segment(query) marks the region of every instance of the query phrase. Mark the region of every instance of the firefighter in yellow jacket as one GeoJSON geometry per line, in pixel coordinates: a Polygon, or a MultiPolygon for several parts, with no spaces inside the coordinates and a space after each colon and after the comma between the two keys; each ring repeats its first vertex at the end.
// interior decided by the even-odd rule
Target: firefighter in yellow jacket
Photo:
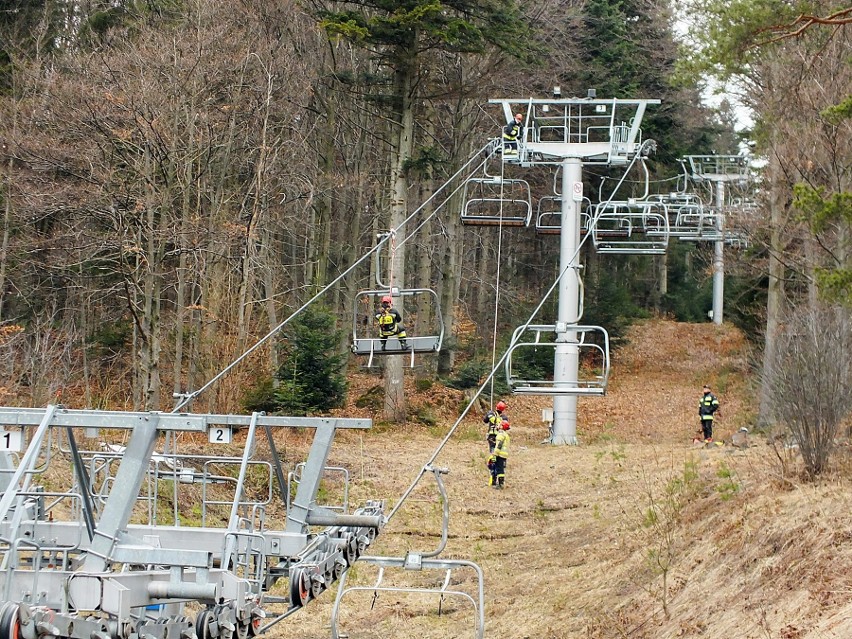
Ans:
{"type": "Polygon", "coordinates": [[[483,422],[487,425],[487,435],[486,439],[489,446],[489,455],[492,455],[496,444],[497,436],[501,428],[501,424],[506,418],[503,413],[508,406],[501,400],[496,405],[494,410],[490,410],[483,418],[483,422]]]}
{"type": "Polygon", "coordinates": [[[381,349],[386,350],[387,340],[390,337],[395,337],[399,340],[400,346],[403,350],[408,350],[407,337],[400,313],[392,306],[392,300],[391,296],[387,295],[382,297],[381,302],[381,310],[374,316],[378,325],[381,342],[381,349]]]}
{"type": "Polygon", "coordinates": [[[518,156],[518,139],[522,132],[523,128],[523,114],[517,113],[512,120],[504,127],[502,132],[503,148],[503,154],[506,156],[518,156]]]}
{"type": "Polygon", "coordinates": [[[503,489],[505,481],[505,472],[509,451],[510,437],[509,432],[510,428],[510,424],[508,420],[504,420],[498,433],[493,453],[490,460],[494,464],[490,464],[491,468],[491,478],[490,485],[496,489],[503,489]]]}

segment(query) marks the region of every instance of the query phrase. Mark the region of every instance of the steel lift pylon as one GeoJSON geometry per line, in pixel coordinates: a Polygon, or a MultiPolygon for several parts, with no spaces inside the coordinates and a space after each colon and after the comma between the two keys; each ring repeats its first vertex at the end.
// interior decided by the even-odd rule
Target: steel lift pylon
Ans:
{"type": "Polygon", "coordinates": [[[749,178],[749,167],[744,155],[691,155],[685,157],[689,162],[693,179],[699,182],[708,182],[714,185],[716,213],[715,217],[716,235],[714,241],[712,322],[720,326],[723,321],[724,283],[724,249],[726,238],[724,212],[726,199],[725,190],[726,184],[747,182],[749,178]]]}
{"type": "MultiPolygon", "coordinates": [[[[553,326],[556,335],[552,392],[554,396],[553,419],[550,443],[558,445],[577,444],[576,428],[578,395],[589,393],[589,387],[580,383],[579,364],[582,332],[578,328],[581,318],[580,303],[579,250],[582,224],[581,208],[584,198],[582,169],[584,164],[595,165],[626,166],[642,152],[641,120],[648,105],[660,104],[660,100],[645,100],[597,99],[592,89],[586,98],[562,98],[556,87],[552,99],[491,99],[489,103],[501,105],[505,122],[511,121],[515,113],[522,113],[524,126],[516,153],[509,154],[503,149],[503,161],[523,167],[542,165],[558,166],[561,171],[560,260],[557,319],[553,326]]],[[[543,391],[540,385],[530,384],[540,395],[543,391]]]]}

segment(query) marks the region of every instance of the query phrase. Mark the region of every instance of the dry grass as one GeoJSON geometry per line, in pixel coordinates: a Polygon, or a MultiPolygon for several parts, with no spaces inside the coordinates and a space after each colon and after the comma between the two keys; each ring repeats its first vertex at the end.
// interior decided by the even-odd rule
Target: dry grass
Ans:
{"type": "MultiPolygon", "coordinates": [[[[485,570],[486,636],[522,639],[706,637],[724,639],[847,639],[852,636],[849,569],[852,564],[852,521],[848,471],[840,470],[816,484],[779,480],[780,466],[761,437],[752,437],[752,448],[694,448],[690,439],[698,426],[697,402],[703,382],[711,383],[723,406],[716,438],[726,438],[752,418],[754,403],[746,369],[746,343],[732,328],[653,321],[634,328],[631,343],[615,358],[612,384],[605,398],[580,400],[579,447],[544,447],[540,412],[549,402],[536,398],[509,397],[513,438],[505,491],[498,492],[486,487],[485,440],[471,435],[482,425],[474,415],[436,460],[451,470],[445,479],[451,504],[450,539],[442,557],[474,560],[485,570]]],[[[443,388],[413,398],[411,402],[431,405],[442,416],[438,426],[381,427],[365,434],[341,433],[329,462],[350,467],[354,480],[353,498],[399,498],[453,422],[460,396],[443,388]]],[[[388,637],[474,637],[472,608],[459,598],[445,600],[439,617],[437,598],[382,592],[372,606],[372,592],[353,592],[344,599],[340,627],[353,639],[388,637]]],[[[407,550],[429,551],[439,543],[441,505],[432,480],[427,476],[379,537],[370,554],[403,556],[407,550]]],[[[328,637],[333,591],[275,628],[277,635],[310,639],[328,637]]],[[[376,572],[360,563],[351,572],[351,583],[370,583],[376,572]]],[[[421,585],[444,577],[415,573],[401,576],[421,585]]],[[[474,580],[459,571],[453,587],[470,590],[474,580]]],[[[362,376],[354,385],[364,390],[379,380],[362,376]]]]}

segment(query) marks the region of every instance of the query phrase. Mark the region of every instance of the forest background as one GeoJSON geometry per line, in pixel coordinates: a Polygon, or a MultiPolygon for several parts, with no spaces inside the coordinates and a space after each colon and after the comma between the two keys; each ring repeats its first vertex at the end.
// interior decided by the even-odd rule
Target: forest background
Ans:
{"type": "MultiPolygon", "coordinates": [[[[725,79],[755,116],[750,150],[762,163],[751,198],[748,216],[729,221],[747,239],[726,254],[725,316],[764,349],[755,371],[769,370],[787,323],[796,309],[841,308],[850,298],[850,165],[850,10],[829,2],[796,4],[775,0],[681,4],[692,26],[684,42],[675,41],[673,7],[665,0],[532,0],[363,2],[167,0],[146,1],[13,0],[0,11],[0,313],[2,402],[39,406],[59,398],[70,407],[169,409],[175,394],[193,393],[318,293],[323,309],[316,331],[333,338],[342,366],[360,290],[374,288],[375,262],[351,266],[422,203],[500,130],[504,116],[487,99],[548,96],[559,85],[563,95],[660,99],[643,120],[643,137],[658,141],[650,161],[652,189],[663,194],[684,187],[680,158],[688,154],[738,153],[741,146],[729,104],[716,111],[702,106],[701,95],[711,77],[725,79]]],[[[490,368],[492,344],[504,349],[513,328],[523,323],[558,274],[558,242],[529,230],[461,226],[458,196],[435,218],[424,208],[400,235],[418,229],[417,237],[391,256],[390,267],[404,287],[434,289],[441,304],[418,310],[417,323],[440,311],[448,336],[442,352],[417,370],[418,378],[474,387],[490,368]],[[479,333],[461,349],[455,337],[460,327],[479,333]]],[[[710,244],[672,242],[667,256],[599,256],[587,245],[584,255],[585,323],[605,326],[617,341],[632,319],[658,313],[684,321],[706,321],[712,293],[710,244]]],[[[193,409],[225,412],[280,399],[280,383],[294,376],[284,330],[193,404],[193,409]]],[[[384,420],[407,418],[399,361],[385,371],[384,420]]],[[[617,173],[598,169],[585,171],[586,192],[605,196],[617,173]]],[[[550,175],[531,177],[534,200],[553,194],[550,175]]],[[[762,382],[759,423],[771,418],[771,387],[762,382]]],[[[631,174],[620,196],[641,194],[645,183],[631,174]]],[[[541,314],[554,316],[555,302],[549,300],[541,314]]]]}

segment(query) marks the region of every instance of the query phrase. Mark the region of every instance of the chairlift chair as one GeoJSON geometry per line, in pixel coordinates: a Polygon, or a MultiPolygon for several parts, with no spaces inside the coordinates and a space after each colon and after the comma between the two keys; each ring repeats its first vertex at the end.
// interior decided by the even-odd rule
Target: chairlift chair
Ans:
{"type": "Polygon", "coordinates": [[[684,205],[678,208],[675,218],[673,232],[680,240],[703,241],[717,241],[723,238],[717,226],[717,218],[718,214],[714,209],[706,208],[701,205],[684,205]]]}
{"type": "Polygon", "coordinates": [[[356,297],[352,329],[353,341],[351,349],[354,354],[368,356],[367,368],[372,366],[373,357],[379,355],[410,355],[411,364],[413,368],[415,353],[434,353],[440,350],[444,334],[444,323],[437,294],[433,289],[415,288],[411,289],[394,289],[391,294],[396,306],[401,300],[403,308],[401,309],[402,319],[408,335],[405,339],[407,349],[403,347],[401,340],[395,337],[380,338],[374,319],[381,298],[389,294],[388,289],[360,291],[356,297]],[[432,322],[427,335],[413,335],[411,332],[414,327],[413,319],[418,300],[427,299],[434,310],[432,322]]]}
{"type": "MultiPolygon", "coordinates": [[[[562,219],[562,197],[559,195],[543,196],[539,201],[537,206],[536,221],[536,232],[543,235],[557,235],[561,234],[562,219]]],[[[591,225],[591,214],[588,212],[591,207],[590,199],[584,197],[583,202],[583,208],[580,213],[580,229],[581,237],[586,235],[591,225]]]]}
{"type": "Polygon", "coordinates": [[[512,393],[524,395],[558,395],[562,396],[599,395],[605,394],[610,370],[610,354],[608,333],[603,327],[571,324],[562,325],[536,325],[522,326],[515,330],[510,348],[505,361],[505,368],[507,383],[512,393]],[[581,363],[578,369],[577,379],[559,380],[530,378],[523,373],[523,365],[519,360],[522,354],[542,348],[551,348],[555,352],[558,347],[565,346],[578,349],[581,363]],[[559,338],[561,334],[571,338],[570,341],[550,341],[559,338]],[[547,336],[547,341],[543,340],[543,336],[547,336]]]}
{"type": "Polygon", "coordinates": [[[463,191],[464,204],[461,216],[462,223],[468,225],[496,226],[500,225],[509,226],[525,227],[529,225],[532,213],[531,192],[529,183],[522,179],[486,175],[482,177],[471,177],[466,180],[463,191]]]}
{"type": "Polygon", "coordinates": [[[597,206],[593,221],[592,236],[594,246],[599,253],[630,254],[664,254],[667,248],[670,229],[666,206],[662,202],[644,201],[611,201],[601,203],[597,206]]]}
{"type": "Polygon", "coordinates": [[[360,556],[361,564],[378,566],[377,578],[372,584],[347,586],[346,574],[342,576],[331,614],[331,639],[342,639],[348,635],[340,633],[339,624],[341,602],[349,593],[362,592],[372,593],[374,604],[381,593],[393,593],[393,601],[398,604],[401,593],[438,597],[438,614],[440,615],[444,600],[450,597],[469,603],[473,614],[471,631],[474,639],[483,639],[485,628],[484,601],[484,575],[480,566],[471,561],[456,559],[447,559],[439,557],[445,548],[448,538],[449,512],[449,498],[440,475],[448,473],[448,469],[435,467],[430,464],[423,468],[422,474],[432,473],[436,481],[443,510],[441,537],[438,547],[430,551],[421,552],[410,550],[402,557],[360,556]],[[397,568],[404,573],[418,573],[418,583],[406,586],[396,585],[385,579],[385,573],[397,568]],[[443,579],[433,581],[433,586],[424,585],[424,576],[438,573],[443,572],[443,579]],[[455,576],[458,572],[465,576],[460,578],[455,576]]]}

